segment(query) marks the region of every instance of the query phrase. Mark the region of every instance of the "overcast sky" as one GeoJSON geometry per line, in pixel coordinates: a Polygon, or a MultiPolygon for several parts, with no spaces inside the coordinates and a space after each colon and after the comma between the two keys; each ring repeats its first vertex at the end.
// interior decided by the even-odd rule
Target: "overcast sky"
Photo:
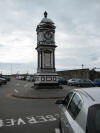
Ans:
{"type": "Polygon", "coordinates": [[[25,71],[30,71],[26,69],[28,69],[30,69],[33,73],[37,71],[37,53],[35,49],[36,45],[37,45],[36,38],[36,27],[39,23],[43,17],[43,14],[45,10],[48,12],[48,18],[52,19],[54,22],[56,26],[56,35],[55,33],[56,39],[55,41],[57,46],[56,51],[56,69],[59,70],[68,70],[81,68],[81,65],[84,64],[84,68],[88,68],[99,67],[100,69],[100,0],[44,0],[0,0],[0,66],[3,71],[4,62],[5,63],[9,63],[14,65],[13,66],[13,70],[16,65],[13,64],[17,64],[27,64],[26,68],[20,67],[20,71],[25,69],[25,71]]]}

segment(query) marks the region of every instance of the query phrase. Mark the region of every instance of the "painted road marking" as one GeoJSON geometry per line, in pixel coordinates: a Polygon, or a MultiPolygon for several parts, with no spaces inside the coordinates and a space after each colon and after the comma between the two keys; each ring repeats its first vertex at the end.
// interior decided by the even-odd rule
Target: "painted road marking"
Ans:
{"type": "Polygon", "coordinates": [[[60,133],[60,129],[59,128],[55,128],[55,133],[60,133]]]}
{"type": "Polygon", "coordinates": [[[14,89],[15,92],[18,93],[18,90],[14,89]]]}
{"type": "MultiPolygon", "coordinates": [[[[60,114],[56,114],[50,115],[52,114],[46,114],[48,115],[37,116],[29,115],[31,116],[26,116],[22,118],[15,118],[17,119],[13,118],[9,118],[3,119],[0,118],[0,128],[3,127],[20,126],[20,125],[23,126],[21,125],[31,124],[29,125],[36,124],[43,123],[57,121],[58,119],[58,115],[60,114]]],[[[57,133],[59,133],[58,131],[57,133]]]]}

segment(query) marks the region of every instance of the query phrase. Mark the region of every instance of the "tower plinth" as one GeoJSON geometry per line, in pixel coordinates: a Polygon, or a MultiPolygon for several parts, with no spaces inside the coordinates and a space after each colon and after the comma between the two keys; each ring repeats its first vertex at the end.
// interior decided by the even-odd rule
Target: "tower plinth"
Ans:
{"type": "Polygon", "coordinates": [[[55,44],[55,30],[56,26],[55,26],[53,21],[51,19],[47,18],[47,14],[48,15],[46,11],[44,13],[44,17],[39,24],[36,29],[37,35],[37,46],[36,48],[38,56],[37,73],[35,75],[35,82],[34,86],[37,88],[43,89],[41,88],[48,88],[46,89],[50,88],[51,89],[56,88],[58,87],[59,89],[58,80],[58,76],[56,72],[55,63],[55,49],[57,46],[55,44]]]}

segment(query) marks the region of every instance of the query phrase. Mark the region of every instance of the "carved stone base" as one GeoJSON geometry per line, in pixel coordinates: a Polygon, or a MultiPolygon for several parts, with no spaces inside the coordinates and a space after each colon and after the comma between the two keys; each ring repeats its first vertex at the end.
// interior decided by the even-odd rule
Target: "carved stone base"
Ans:
{"type": "Polygon", "coordinates": [[[38,83],[40,84],[34,84],[34,88],[37,89],[62,89],[62,87],[61,85],[60,87],[58,83],[54,84],[56,83],[49,84],[51,83],[44,83],[46,84],[42,83],[38,83]]]}
{"type": "Polygon", "coordinates": [[[61,89],[61,85],[60,87],[58,81],[58,77],[57,73],[38,73],[36,74],[35,75],[35,79],[34,88],[37,89],[61,89]]]}

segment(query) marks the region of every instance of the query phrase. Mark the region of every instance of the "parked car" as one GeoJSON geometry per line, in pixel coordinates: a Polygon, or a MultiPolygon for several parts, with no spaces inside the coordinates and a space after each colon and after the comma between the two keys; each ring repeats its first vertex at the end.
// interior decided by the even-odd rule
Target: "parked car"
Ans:
{"type": "Polygon", "coordinates": [[[24,80],[26,78],[23,76],[16,76],[16,79],[20,80],[24,80]]]}
{"type": "Polygon", "coordinates": [[[67,86],[74,86],[76,84],[76,80],[78,79],[69,79],[67,84],[69,85],[67,86]]]}
{"type": "Polygon", "coordinates": [[[62,133],[100,133],[100,87],[92,87],[90,88],[86,88],[76,89],[69,91],[64,99],[65,100],[58,100],[57,99],[56,104],[59,104],[60,114],[60,124],[62,133]]]}
{"type": "Polygon", "coordinates": [[[0,87],[2,85],[2,81],[0,79],[0,87]]]}
{"type": "Polygon", "coordinates": [[[7,76],[2,76],[2,78],[7,79],[5,80],[9,81],[11,80],[10,76],[6,75],[7,76]]]}
{"type": "Polygon", "coordinates": [[[85,87],[93,87],[94,85],[94,84],[91,80],[87,79],[77,79],[74,85],[76,86],[85,87]]]}
{"type": "Polygon", "coordinates": [[[95,79],[94,84],[96,86],[100,86],[100,79],[95,79]]]}
{"type": "Polygon", "coordinates": [[[27,76],[26,79],[28,81],[34,81],[34,78],[31,76],[27,76]]]}
{"type": "Polygon", "coordinates": [[[0,77],[0,79],[2,83],[2,84],[6,84],[7,82],[7,80],[3,78],[0,77]]]}
{"type": "Polygon", "coordinates": [[[60,84],[67,84],[67,79],[62,77],[59,77],[58,82],[60,84]]]}

